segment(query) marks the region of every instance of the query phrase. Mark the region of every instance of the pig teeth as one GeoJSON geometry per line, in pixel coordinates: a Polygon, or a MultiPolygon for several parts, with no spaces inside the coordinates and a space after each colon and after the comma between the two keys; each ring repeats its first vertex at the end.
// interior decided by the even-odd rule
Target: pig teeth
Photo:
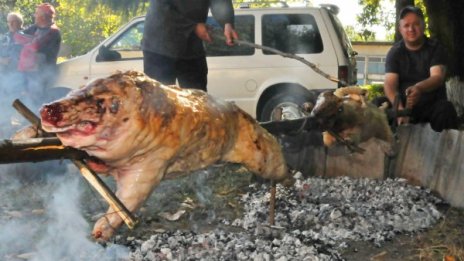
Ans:
{"type": "Polygon", "coordinates": [[[70,126],[62,127],[47,126],[43,126],[45,131],[53,133],[60,133],[65,132],[71,129],[73,129],[76,127],[73,125],[68,125],[70,126]]]}
{"type": "Polygon", "coordinates": [[[79,127],[84,127],[88,125],[92,125],[93,124],[89,121],[85,120],[84,121],[80,121],[78,124],[79,127]]]}
{"type": "Polygon", "coordinates": [[[77,124],[76,129],[83,132],[90,132],[95,128],[96,124],[96,123],[91,121],[85,120],[83,121],[81,121],[77,124]]]}

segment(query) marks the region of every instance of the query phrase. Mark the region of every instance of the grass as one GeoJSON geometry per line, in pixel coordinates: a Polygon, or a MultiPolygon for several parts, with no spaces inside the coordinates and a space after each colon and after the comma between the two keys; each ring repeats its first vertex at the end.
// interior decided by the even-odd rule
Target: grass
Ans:
{"type": "Polygon", "coordinates": [[[423,261],[433,260],[456,261],[464,261],[464,209],[449,208],[445,213],[443,219],[435,226],[425,233],[421,234],[418,238],[417,259],[423,261]]]}

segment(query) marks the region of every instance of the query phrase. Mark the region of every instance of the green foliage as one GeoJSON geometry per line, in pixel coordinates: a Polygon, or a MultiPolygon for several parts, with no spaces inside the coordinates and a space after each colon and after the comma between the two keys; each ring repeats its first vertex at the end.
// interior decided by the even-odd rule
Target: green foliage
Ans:
{"type": "Polygon", "coordinates": [[[364,41],[364,40],[361,34],[359,34],[353,26],[350,25],[345,27],[345,31],[348,37],[351,41],[364,41]]]}
{"type": "Polygon", "coordinates": [[[69,46],[71,49],[71,56],[80,55],[85,53],[95,46],[104,39],[113,33],[125,22],[127,22],[127,18],[105,6],[100,4],[91,7],[88,0],[61,0],[57,12],[59,15],[56,21],[61,30],[62,36],[62,44],[69,46]]]}
{"type": "Polygon", "coordinates": [[[23,15],[24,21],[24,25],[29,25],[33,23],[34,16],[35,10],[36,5],[43,1],[37,0],[0,0],[0,32],[4,33],[8,31],[8,27],[6,21],[7,16],[9,12],[19,12],[23,15]]]}
{"type": "MultiPolygon", "coordinates": [[[[57,12],[56,21],[61,30],[62,36],[62,44],[71,50],[67,55],[72,56],[82,55],[88,51],[117,30],[121,26],[134,16],[145,12],[144,5],[141,4],[139,8],[129,15],[127,14],[127,10],[114,10],[109,6],[94,0],[54,0],[48,2],[54,5],[57,12]]],[[[1,13],[0,28],[2,33],[7,32],[6,15],[13,10],[19,12],[23,15],[25,27],[34,23],[34,14],[36,6],[45,1],[39,0],[0,0],[0,9],[1,13]]]]}
{"type": "Polygon", "coordinates": [[[86,2],[88,2],[90,6],[94,6],[101,5],[106,6],[111,9],[114,10],[122,11],[125,15],[135,15],[141,11],[145,10],[149,3],[149,0],[90,0],[86,2]]]}
{"type": "Polygon", "coordinates": [[[6,22],[6,17],[8,13],[9,12],[13,9],[13,5],[10,4],[8,0],[0,0],[0,21],[4,21],[2,22],[0,22],[0,32],[3,33],[7,31],[8,29],[6,22]]]}
{"type": "Polygon", "coordinates": [[[364,85],[360,86],[362,88],[368,90],[368,100],[370,101],[375,98],[383,96],[385,96],[383,88],[383,84],[372,84],[368,85],[364,85]]]}
{"type": "Polygon", "coordinates": [[[375,27],[381,26],[384,27],[387,31],[391,31],[394,27],[395,21],[395,15],[387,12],[385,8],[381,8],[386,4],[391,4],[394,0],[358,0],[359,4],[363,6],[362,13],[358,14],[356,19],[358,24],[361,27],[356,32],[363,41],[372,41],[376,39],[375,31],[375,27]]]}

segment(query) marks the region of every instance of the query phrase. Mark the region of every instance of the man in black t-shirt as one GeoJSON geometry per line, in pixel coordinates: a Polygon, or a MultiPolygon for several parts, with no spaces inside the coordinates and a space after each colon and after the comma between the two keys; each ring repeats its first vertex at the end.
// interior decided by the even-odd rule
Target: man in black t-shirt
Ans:
{"type": "Polygon", "coordinates": [[[445,129],[457,128],[457,114],[452,104],[447,100],[446,95],[445,77],[446,71],[446,55],[441,44],[434,40],[427,38],[424,34],[425,26],[424,17],[422,12],[418,7],[407,6],[400,13],[399,30],[403,39],[393,45],[387,55],[386,62],[386,71],[384,85],[384,89],[386,96],[392,104],[398,92],[401,99],[399,106],[400,110],[406,108],[411,109],[411,116],[398,118],[398,124],[411,123],[424,123],[428,122],[435,131],[441,131],[445,129]]]}

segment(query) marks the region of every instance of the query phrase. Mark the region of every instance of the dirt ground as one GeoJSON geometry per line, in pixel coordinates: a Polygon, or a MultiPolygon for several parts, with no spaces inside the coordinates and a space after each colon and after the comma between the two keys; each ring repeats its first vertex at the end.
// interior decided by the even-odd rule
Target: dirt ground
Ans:
{"type": "MultiPolygon", "coordinates": [[[[350,242],[348,248],[341,252],[343,258],[349,261],[413,261],[417,260],[426,261],[437,261],[441,260],[452,261],[464,261],[464,210],[453,208],[446,206],[442,206],[441,209],[444,214],[444,218],[434,226],[425,231],[412,234],[399,234],[390,241],[385,242],[379,247],[371,242],[350,242]]],[[[177,229],[189,229],[189,225],[181,222],[174,224],[171,222],[167,223],[156,219],[149,218],[142,221],[145,230],[129,234],[138,238],[143,238],[147,239],[148,231],[155,233],[159,229],[164,229],[168,230],[177,227],[177,229]]],[[[203,217],[200,212],[195,214],[197,220],[207,219],[207,214],[203,211],[203,217]]]]}
{"type": "Polygon", "coordinates": [[[440,209],[444,215],[443,219],[434,226],[425,231],[413,234],[404,234],[398,235],[391,241],[385,242],[380,248],[371,243],[361,242],[353,242],[342,254],[347,261],[361,261],[365,260],[382,261],[395,261],[402,260],[407,261],[411,260],[432,261],[444,260],[448,261],[457,260],[461,261],[464,260],[464,210],[460,209],[452,208],[448,206],[440,206],[440,209]]]}

